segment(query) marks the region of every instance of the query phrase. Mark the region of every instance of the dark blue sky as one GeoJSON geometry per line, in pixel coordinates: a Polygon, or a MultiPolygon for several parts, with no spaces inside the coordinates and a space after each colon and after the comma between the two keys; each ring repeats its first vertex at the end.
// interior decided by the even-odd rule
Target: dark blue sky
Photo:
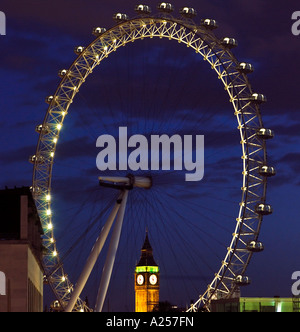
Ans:
{"type": "MultiPolygon", "coordinates": [[[[206,225],[193,235],[188,228],[194,225],[193,214],[190,210],[191,222],[185,229],[180,224],[177,232],[171,223],[162,226],[155,222],[150,240],[167,279],[173,280],[172,290],[162,292],[164,298],[184,305],[202,289],[187,289],[187,299],[181,291],[172,299],[173,289],[190,288],[178,284],[184,272],[198,258],[194,271],[189,271],[189,285],[201,277],[206,283],[210,278],[207,271],[215,268],[214,253],[222,258],[226,253],[220,247],[228,245],[234,225],[229,220],[236,215],[240,194],[239,167],[233,167],[233,158],[239,157],[238,133],[230,129],[236,128],[235,119],[230,120],[231,108],[222,86],[204,65],[198,67],[198,58],[185,48],[156,41],[153,45],[147,42],[123,49],[104,64],[83,88],[74,105],[74,113],[66,118],[66,128],[57,152],[57,162],[54,174],[54,190],[59,198],[55,201],[58,238],[63,252],[67,250],[66,242],[77,238],[81,220],[77,220],[66,236],[66,230],[71,223],[67,218],[72,218],[88,198],[97,179],[95,141],[104,129],[99,123],[104,121],[108,128],[114,122],[109,114],[117,115],[124,110],[124,104],[131,103],[133,117],[147,103],[153,102],[154,115],[150,122],[155,127],[156,121],[165,121],[171,110],[185,113],[192,119],[192,113],[196,108],[215,116],[201,117],[203,126],[199,131],[207,137],[207,150],[212,157],[206,161],[207,183],[203,183],[205,198],[197,211],[206,221],[206,225]],[[187,242],[174,254],[177,269],[169,265],[163,252],[167,246],[173,252],[181,239],[181,229],[196,248],[202,244],[199,255],[192,258],[189,266],[183,266],[180,262],[187,254],[187,242]],[[159,85],[139,100],[147,81],[159,85]],[[169,91],[170,73],[174,74],[175,81],[169,91]],[[165,118],[159,116],[161,104],[165,110],[165,118]],[[224,214],[213,214],[216,207],[224,214]],[[177,97],[164,99],[166,93],[177,97]],[[79,188],[84,188],[85,195],[83,199],[79,188]],[[216,164],[221,161],[223,166],[221,171],[216,164]],[[216,242],[210,242],[212,234],[216,242]]],[[[240,41],[234,52],[238,59],[252,63],[256,68],[250,79],[253,89],[267,96],[269,102],[261,107],[265,126],[274,129],[276,136],[268,145],[269,162],[276,167],[278,174],[269,184],[267,201],[275,208],[273,215],[265,218],[260,237],[266,248],[264,252],[255,256],[248,271],[253,283],[241,294],[252,296],[291,296],[291,274],[300,269],[299,250],[300,228],[299,223],[300,149],[300,110],[299,105],[300,67],[300,38],[291,34],[292,12],[300,10],[298,1],[274,2],[260,0],[200,1],[172,1],[177,10],[186,5],[197,8],[198,20],[209,17],[217,20],[220,27],[216,32],[219,37],[230,36],[240,41]]],[[[57,70],[69,67],[75,58],[73,51],[75,46],[89,44],[93,39],[90,31],[97,26],[110,27],[114,24],[112,17],[115,12],[124,12],[133,17],[136,1],[86,0],[39,1],[35,0],[2,0],[0,6],[7,18],[7,36],[0,36],[0,138],[1,168],[0,187],[31,186],[32,165],[28,163],[28,157],[34,153],[38,137],[34,127],[42,122],[48,106],[43,102],[46,96],[53,94],[59,82],[57,70]]],[[[130,254],[122,254],[118,260],[121,273],[128,273],[124,287],[131,289],[122,299],[115,301],[115,293],[110,294],[111,304],[117,310],[132,310],[132,272],[144,239],[145,223],[138,222],[133,226],[125,228],[124,248],[131,248],[130,254]]],[[[177,204],[173,186],[168,192],[168,186],[157,208],[162,211],[158,219],[166,219],[168,212],[162,204],[177,204]]],[[[182,216],[173,212],[174,223],[179,225],[182,216]]],[[[192,187],[182,194],[184,202],[193,191],[192,187]]],[[[103,198],[101,193],[91,197],[94,203],[103,198]]],[[[144,2],[155,8],[157,1],[149,0],[144,2]]],[[[88,216],[93,216],[97,205],[93,204],[88,216]]],[[[143,195],[132,197],[132,200],[144,199],[143,195]]],[[[171,123],[170,127],[177,130],[178,123],[171,123]]],[[[129,216],[134,216],[134,206],[129,211],[129,216]]],[[[83,246],[88,251],[88,238],[83,246]]],[[[88,219],[86,209],[80,211],[88,219]]],[[[164,178],[157,182],[164,187],[164,178]]],[[[191,129],[188,122],[184,130],[191,129]]]]}

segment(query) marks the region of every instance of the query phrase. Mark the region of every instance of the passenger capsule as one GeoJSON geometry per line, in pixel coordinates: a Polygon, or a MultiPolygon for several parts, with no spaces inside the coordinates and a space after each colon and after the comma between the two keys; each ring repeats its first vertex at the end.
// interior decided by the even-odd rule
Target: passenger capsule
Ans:
{"type": "Polygon", "coordinates": [[[271,177],[276,175],[276,169],[274,167],[268,166],[261,166],[259,170],[259,174],[266,177],[271,177]]]}
{"type": "Polygon", "coordinates": [[[221,40],[221,44],[227,48],[229,48],[230,49],[238,46],[238,43],[236,39],[232,38],[231,38],[226,37],[221,40]]]}
{"type": "Polygon", "coordinates": [[[37,127],[36,125],[36,129],[35,129],[37,133],[42,134],[40,133],[44,133],[46,134],[50,133],[50,131],[49,126],[38,125],[37,127]]]}
{"type": "Polygon", "coordinates": [[[270,139],[274,138],[275,135],[273,130],[264,128],[260,128],[256,133],[257,136],[263,139],[270,139]]]}
{"type": "Polygon", "coordinates": [[[249,100],[257,104],[261,104],[267,102],[267,99],[265,95],[256,93],[253,93],[249,98],[249,100]]]}
{"type": "Polygon", "coordinates": [[[75,48],[74,51],[76,55],[80,55],[84,50],[84,47],[83,46],[79,46],[75,48]]]}
{"type": "Polygon", "coordinates": [[[32,186],[31,185],[30,190],[32,193],[33,194],[36,196],[37,195],[41,195],[42,191],[40,187],[34,186],[36,187],[32,186]]]}
{"type": "Polygon", "coordinates": [[[93,29],[92,34],[97,37],[98,37],[107,31],[106,28],[97,27],[93,29]]]}
{"type": "Polygon", "coordinates": [[[210,19],[202,19],[201,22],[201,26],[205,27],[206,29],[213,30],[218,28],[218,24],[216,20],[210,19]]]}
{"type": "Polygon", "coordinates": [[[138,5],[135,7],[135,11],[140,14],[151,14],[151,8],[149,6],[145,5],[138,5]]]}
{"type": "Polygon", "coordinates": [[[157,9],[162,12],[168,13],[172,13],[174,10],[174,6],[172,4],[164,2],[163,2],[159,4],[158,5],[157,9]]]}
{"type": "Polygon", "coordinates": [[[252,241],[247,244],[247,249],[248,251],[257,253],[258,252],[262,252],[264,250],[264,246],[262,242],[261,242],[252,241]]]}
{"type": "Polygon", "coordinates": [[[49,96],[47,97],[46,97],[45,101],[47,104],[51,104],[54,98],[54,96],[49,96]]]}
{"type": "Polygon", "coordinates": [[[197,16],[197,11],[193,8],[187,7],[183,7],[185,8],[180,9],[180,13],[183,17],[192,19],[193,18],[197,16]]]}
{"type": "Polygon", "coordinates": [[[248,74],[252,73],[254,70],[254,69],[253,65],[249,63],[242,62],[237,66],[237,70],[241,72],[241,73],[248,74]]]}
{"type": "Polygon", "coordinates": [[[251,281],[249,277],[240,275],[239,275],[235,278],[234,283],[238,286],[246,286],[250,285],[251,281]]]}
{"type": "Polygon", "coordinates": [[[129,20],[129,16],[126,14],[118,13],[114,15],[113,18],[115,21],[119,23],[124,22],[129,20]]]}
{"type": "Polygon", "coordinates": [[[43,128],[43,125],[39,125],[35,127],[37,128],[35,129],[37,133],[41,133],[43,128]]]}
{"type": "Polygon", "coordinates": [[[39,164],[43,164],[44,162],[44,158],[43,156],[39,156],[33,155],[34,156],[30,156],[29,161],[30,163],[35,164],[35,163],[39,164]]]}
{"type": "Polygon", "coordinates": [[[273,209],[272,209],[271,205],[260,203],[262,204],[258,204],[255,208],[255,212],[258,214],[263,215],[269,215],[273,213],[273,209]]]}
{"type": "Polygon", "coordinates": [[[67,70],[65,69],[63,69],[58,72],[58,76],[61,78],[64,78],[66,76],[67,72],[67,70]]]}

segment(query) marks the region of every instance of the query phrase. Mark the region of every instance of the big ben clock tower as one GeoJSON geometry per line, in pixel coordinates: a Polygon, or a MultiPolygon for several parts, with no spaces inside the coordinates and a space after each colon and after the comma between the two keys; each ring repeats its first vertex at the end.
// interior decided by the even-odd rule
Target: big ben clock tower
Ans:
{"type": "Polygon", "coordinates": [[[144,244],[142,248],[141,258],[135,269],[135,312],[152,312],[155,307],[159,304],[159,267],[155,262],[153,256],[153,250],[150,244],[147,232],[144,244]]]}

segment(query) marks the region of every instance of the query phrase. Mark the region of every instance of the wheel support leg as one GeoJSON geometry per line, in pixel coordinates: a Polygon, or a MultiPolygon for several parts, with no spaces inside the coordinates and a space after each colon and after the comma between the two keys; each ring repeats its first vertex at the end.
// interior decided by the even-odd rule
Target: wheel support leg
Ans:
{"type": "Polygon", "coordinates": [[[122,193],[118,199],[105,224],[101,231],[101,233],[96,242],[92,250],[83,270],[80,276],[73,292],[70,300],[66,308],[65,307],[65,312],[72,312],[77,301],[91,273],[98,258],[105,243],[111,228],[118,212],[121,206],[124,199],[124,193],[122,193]]]}
{"type": "Polygon", "coordinates": [[[118,247],[122,228],[124,217],[126,206],[128,195],[128,190],[125,190],[120,208],[112,236],[110,244],[108,253],[103,271],[100,285],[98,293],[96,306],[95,311],[100,312],[102,311],[108,288],[110,281],[111,276],[118,247]]]}

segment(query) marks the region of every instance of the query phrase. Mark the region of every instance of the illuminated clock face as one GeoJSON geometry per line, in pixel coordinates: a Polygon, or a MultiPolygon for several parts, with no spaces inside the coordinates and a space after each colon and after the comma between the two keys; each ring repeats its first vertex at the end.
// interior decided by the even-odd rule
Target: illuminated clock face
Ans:
{"type": "Polygon", "coordinates": [[[155,276],[154,274],[150,276],[149,280],[151,285],[156,285],[158,280],[156,274],[155,276]]]}
{"type": "Polygon", "coordinates": [[[138,275],[137,278],[137,283],[138,285],[142,285],[144,283],[144,279],[143,275],[138,275]]]}

